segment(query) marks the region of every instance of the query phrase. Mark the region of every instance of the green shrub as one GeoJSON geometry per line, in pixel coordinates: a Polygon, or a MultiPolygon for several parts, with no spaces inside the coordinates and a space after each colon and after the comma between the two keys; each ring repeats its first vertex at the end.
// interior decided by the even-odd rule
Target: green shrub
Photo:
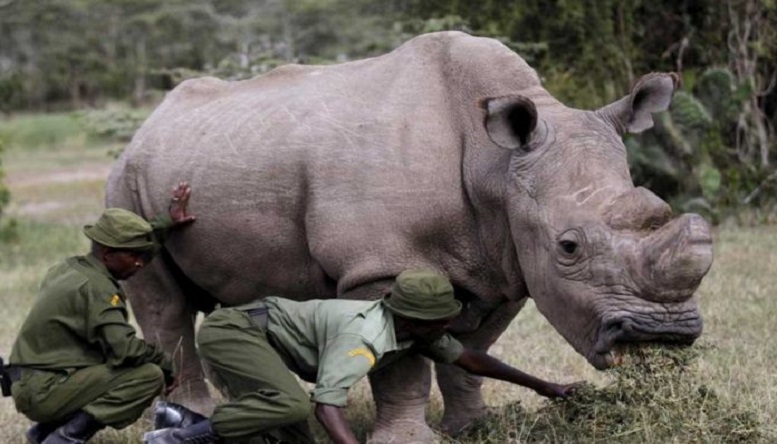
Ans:
{"type": "Polygon", "coordinates": [[[10,201],[10,193],[4,183],[4,172],[2,162],[2,156],[4,147],[2,139],[0,139],[0,242],[4,242],[14,237],[15,229],[15,220],[8,220],[4,213],[6,207],[10,201]]]}
{"type": "Polygon", "coordinates": [[[0,112],[8,113],[12,110],[20,107],[23,100],[23,84],[20,73],[4,73],[0,75],[0,112]]]}
{"type": "Polygon", "coordinates": [[[134,134],[148,116],[148,110],[144,109],[114,108],[106,108],[106,109],[83,111],[77,114],[83,129],[90,138],[99,141],[123,142],[124,143],[129,142],[134,134]]]}
{"type": "Polygon", "coordinates": [[[669,111],[656,115],[655,129],[640,135],[627,137],[626,142],[633,176],[637,184],[648,187],[681,211],[697,211],[714,222],[719,221],[725,213],[752,202],[766,208],[770,203],[766,197],[774,193],[759,193],[757,201],[747,197],[761,184],[765,183],[773,172],[755,165],[739,157],[736,148],[741,115],[749,92],[747,87],[737,87],[733,74],[725,68],[706,69],[694,82],[693,91],[677,91],[669,111]]]}

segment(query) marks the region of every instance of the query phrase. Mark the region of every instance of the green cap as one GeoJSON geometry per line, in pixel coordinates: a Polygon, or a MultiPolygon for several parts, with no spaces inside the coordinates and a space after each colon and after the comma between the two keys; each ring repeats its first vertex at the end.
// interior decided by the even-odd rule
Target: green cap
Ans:
{"type": "Polygon", "coordinates": [[[457,315],[461,310],[462,304],[454,298],[454,290],[449,280],[444,276],[432,270],[426,269],[403,270],[397,277],[390,293],[385,296],[383,300],[384,305],[393,313],[406,318],[421,320],[438,320],[451,318],[457,315]]]}
{"type": "Polygon", "coordinates": [[[153,229],[149,223],[140,216],[130,211],[119,208],[110,208],[105,210],[98,220],[94,225],[85,225],[83,231],[87,237],[98,244],[113,248],[136,250],[148,250],[154,247],[152,236],[153,229]]]}

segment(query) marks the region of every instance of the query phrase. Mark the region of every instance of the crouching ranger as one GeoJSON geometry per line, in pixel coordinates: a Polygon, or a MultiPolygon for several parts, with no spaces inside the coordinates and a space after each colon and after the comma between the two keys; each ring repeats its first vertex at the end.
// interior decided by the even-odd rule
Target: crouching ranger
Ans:
{"type": "Polygon", "coordinates": [[[37,300],[27,317],[14,344],[7,372],[16,409],[36,423],[27,433],[28,440],[34,444],[84,443],[105,426],[121,429],[135,422],[156,396],[175,385],[171,358],[160,347],[138,338],[135,330],[128,322],[127,305],[119,281],[130,278],[150,261],[171,229],[183,226],[195,219],[185,213],[191,190],[183,181],[174,189],[168,215],[159,217],[150,223],[135,213],[117,208],[107,209],[95,224],[83,227],[85,235],[93,241],[91,254],[69,258],[50,269],[41,284],[37,300]]]}
{"type": "Polygon", "coordinates": [[[161,429],[144,435],[145,444],[195,443],[244,441],[259,435],[267,442],[314,443],[306,421],[311,409],[334,443],[358,443],[343,415],[350,387],[369,373],[379,370],[407,353],[419,353],[436,361],[455,364],[474,374],[509,381],[529,388],[546,397],[568,397],[578,384],[559,385],[536,378],[507,365],[483,352],[467,348],[445,331],[462,309],[447,278],[430,269],[406,270],[397,277],[390,293],[380,301],[318,300],[298,302],[272,296],[248,305],[217,310],[207,317],[200,328],[197,339],[201,356],[211,371],[214,382],[230,400],[217,408],[211,418],[185,427],[161,429]],[[289,370],[316,385],[309,396],[289,370]]]}

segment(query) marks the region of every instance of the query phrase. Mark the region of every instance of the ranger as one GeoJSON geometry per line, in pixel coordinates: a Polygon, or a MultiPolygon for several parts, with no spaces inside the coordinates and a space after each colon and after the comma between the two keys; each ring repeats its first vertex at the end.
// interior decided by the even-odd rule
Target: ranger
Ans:
{"type": "Polygon", "coordinates": [[[316,300],[297,302],[275,296],[247,305],[217,310],[207,317],[200,328],[197,340],[201,356],[211,371],[215,383],[230,400],[217,408],[211,418],[183,428],[168,428],[145,433],[145,444],[203,443],[225,438],[230,440],[262,435],[269,442],[314,443],[306,421],[314,403],[315,416],[335,443],[357,443],[356,439],[346,421],[343,412],[350,388],[367,374],[381,369],[407,353],[420,353],[436,361],[455,364],[473,374],[504,380],[527,387],[546,397],[568,397],[579,384],[559,385],[536,378],[507,365],[483,352],[465,347],[445,330],[462,309],[447,278],[430,269],[405,270],[397,277],[390,293],[380,301],[316,300]],[[316,384],[310,395],[303,390],[289,369],[305,380],[316,384]]]}
{"type": "Polygon", "coordinates": [[[92,242],[91,254],[69,258],[50,269],[41,284],[37,300],[23,324],[13,347],[7,372],[16,409],[36,423],[25,435],[33,444],[84,443],[105,426],[121,429],[135,422],[156,396],[175,385],[172,360],[160,347],[138,338],[134,328],[129,324],[126,300],[118,281],[128,279],[149,263],[171,230],[191,223],[195,219],[185,211],[192,191],[187,183],[181,182],[173,190],[168,214],[148,222],[137,214],[118,208],[107,208],[95,224],[85,226],[83,232],[92,242]]]}

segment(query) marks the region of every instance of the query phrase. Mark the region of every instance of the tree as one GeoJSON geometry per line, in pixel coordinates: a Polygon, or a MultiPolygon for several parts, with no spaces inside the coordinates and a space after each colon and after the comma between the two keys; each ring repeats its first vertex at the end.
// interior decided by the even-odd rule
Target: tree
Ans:
{"type": "Polygon", "coordinates": [[[3,181],[4,174],[2,164],[2,153],[4,148],[2,139],[0,139],[0,241],[5,241],[12,237],[13,237],[15,224],[13,220],[9,221],[4,216],[4,212],[5,208],[10,201],[10,192],[4,184],[3,181]]]}
{"type": "Polygon", "coordinates": [[[740,115],[737,130],[738,135],[736,148],[742,162],[748,163],[757,156],[763,169],[769,167],[769,152],[774,129],[770,126],[762,98],[774,90],[777,77],[775,54],[777,50],[777,20],[774,15],[776,6],[772,0],[726,0],[730,27],[728,35],[728,45],[730,53],[730,63],[735,73],[739,84],[748,88],[749,92],[745,107],[740,115]]]}

